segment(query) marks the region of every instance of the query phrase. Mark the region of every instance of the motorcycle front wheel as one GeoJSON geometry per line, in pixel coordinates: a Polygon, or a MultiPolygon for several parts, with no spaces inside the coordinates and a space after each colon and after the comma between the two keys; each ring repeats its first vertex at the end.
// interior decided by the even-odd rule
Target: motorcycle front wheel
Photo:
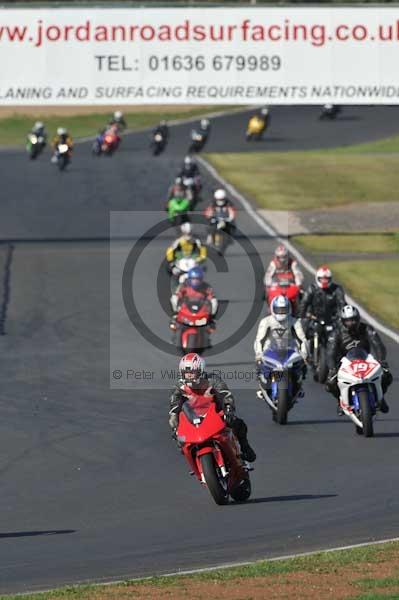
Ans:
{"type": "Polygon", "coordinates": [[[366,437],[371,437],[374,435],[373,426],[373,422],[371,406],[370,406],[368,394],[366,390],[361,390],[359,393],[359,402],[361,410],[361,419],[363,426],[363,435],[366,437]]]}
{"type": "Polygon", "coordinates": [[[212,454],[205,454],[200,458],[205,481],[210,493],[216,504],[220,505],[224,505],[228,503],[228,496],[227,487],[224,482],[218,475],[217,468],[212,454]]]}
{"type": "Polygon", "coordinates": [[[278,392],[278,397],[276,417],[276,422],[281,425],[285,425],[287,422],[288,408],[289,404],[288,389],[279,387],[278,392]]]}
{"type": "Polygon", "coordinates": [[[230,493],[230,494],[234,501],[239,502],[243,502],[249,499],[251,492],[251,483],[249,478],[241,481],[230,493]]]}
{"type": "Polygon", "coordinates": [[[68,163],[68,159],[66,155],[61,155],[58,159],[58,167],[60,171],[63,171],[66,167],[68,163]]]}

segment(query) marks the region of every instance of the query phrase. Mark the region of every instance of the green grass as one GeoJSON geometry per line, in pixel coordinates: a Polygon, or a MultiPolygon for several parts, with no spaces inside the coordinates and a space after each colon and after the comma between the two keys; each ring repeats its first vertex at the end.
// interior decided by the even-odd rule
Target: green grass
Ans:
{"type": "Polygon", "coordinates": [[[391,137],[385,138],[370,142],[363,143],[359,144],[336,148],[335,151],[341,153],[395,153],[399,152],[399,136],[393,136],[391,137]]]}
{"type": "Polygon", "coordinates": [[[310,235],[294,236],[291,240],[307,251],[314,253],[332,253],[336,252],[345,253],[392,253],[399,252],[399,232],[394,233],[382,234],[357,234],[353,235],[349,234],[335,235],[310,235]]]}
{"type": "MultiPolygon", "coordinates": [[[[79,598],[85,600],[107,598],[109,593],[115,599],[118,585],[120,585],[121,594],[127,588],[131,588],[131,598],[135,597],[134,587],[138,585],[149,587],[160,586],[164,587],[187,586],[193,581],[208,581],[216,584],[232,580],[282,575],[286,575],[296,572],[301,572],[318,575],[325,573],[339,572],[339,568],[357,565],[354,574],[361,572],[362,564],[366,568],[367,564],[372,563],[376,564],[386,562],[391,562],[393,556],[398,554],[399,542],[377,545],[370,545],[353,549],[330,552],[322,552],[311,555],[289,559],[274,561],[260,561],[246,566],[217,570],[188,576],[156,577],[145,580],[139,580],[129,581],[113,586],[89,585],[69,587],[50,592],[36,593],[24,595],[25,600],[50,600],[79,598]]],[[[21,596],[10,595],[12,596],[1,595],[0,600],[20,600],[21,596]]],[[[364,579],[355,583],[361,587],[368,585],[368,580],[364,579]]],[[[390,587],[382,581],[382,587],[390,587]]]]}
{"type": "Polygon", "coordinates": [[[376,588],[380,588],[399,587],[399,577],[386,577],[380,580],[370,579],[366,579],[359,580],[355,583],[366,590],[375,590],[376,588]]]}
{"type": "Polygon", "coordinates": [[[321,209],[355,203],[370,202],[384,202],[399,201],[399,156],[370,156],[366,154],[344,154],[337,152],[305,151],[284,153],[244,153],[210,154],[206,156],[222,176],[228,180],[244,194],[252,198],[262,207],[268,209],[283,210],[321,209]]]}
{"type": "Polygon", "coordinates": [[[399,292],[399,259],[382,259],[380,260],[361,260],[335,262],[330,265],[336,277],[344,286],[348,292],[372,313],[383,319],[386,323],[399,329],[399,311],[397,299],[399,292]]]}
{"type": "MultiPolygon", "coordinates": [[[[65,126],[74,138],[95,135],[99,129],[105,125],[112,113],[108,112],[97,112],[85,115],[58,116],[54,115],[47,116],[41,112],[34,116],[28,115],[16,115],[0,119],[0,145],[12,145],[25,144],[26,136],[36,119],[43,121],[50,136],[55,134],[57,127],[65,126]]],[[[169,120],[199,116],[216,111],[223,110],[227,107],[213,107],[209,106],[193,108],[183,112],[166,112],[149,111],[124,113],[129,129],[136,129],[154,126],[162,119],[169,120]]]]}

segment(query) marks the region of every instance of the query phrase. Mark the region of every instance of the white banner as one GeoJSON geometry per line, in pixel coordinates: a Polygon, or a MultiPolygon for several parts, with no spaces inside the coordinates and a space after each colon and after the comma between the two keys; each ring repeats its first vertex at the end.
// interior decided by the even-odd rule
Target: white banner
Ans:
{"type": "Polygon", "coordinates": [[[0,105],[109,104],[248,104],[255,103],[276,104],[399,104],[399,9],[395,7],[306,7],[260,8],[248,6],[244,8],[149,8],[0,9],[0,105]]]}

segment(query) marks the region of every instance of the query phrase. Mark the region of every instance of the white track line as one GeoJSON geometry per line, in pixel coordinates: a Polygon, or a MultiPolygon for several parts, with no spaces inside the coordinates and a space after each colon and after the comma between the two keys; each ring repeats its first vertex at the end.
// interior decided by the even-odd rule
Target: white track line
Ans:
{"type": "MultiPolygon", "coordinates": [[[[305,258],[297,248],[290,243],[287,239],[280,237],[270,224],[255,210],[244,196],[231,184],[224,179],[216,170],[216,169],[203,158],[198,155],[197,160],[211,175],[215,179],[236,199],[240,202],[244,209],[263,230],[269,235],[276,238],[279,242],[283,243],[301,264],[305,267],[307,271],[314,275],[316,271],[312,264],[305,258]]],[[[365,308],[348,295],[346,295],[348,302],[356,307],[364,318],[375,328],[398,344],[399,342],[399,334],[385,326],[368,313],[365,308]]]]}
{"type": "MultiPolygon", "coordinates": [[[[375,545],[380,545],[399,541],[399,537],[391,538],[325,549],[321,549],[300,553],[289,554],[271,558],[262,558],[252,561],[225,563],[216,566],[199,568],[195,569],[181,570],[160,575],[132,578],[126,577],[125,579],[97,581],[83,580],[73,584],[68,584],[68,587],[75,587],[84,585],[105,586],[121,585],[129,581],[135,582],[152,580],[155,576],[165,578],[171,577],[192,575],[233,568],[243,567],[252,565],[262,562],[274,562],[315,555],[322,553],[329,553],[365,547],[375,545]]],[[[37,591],[33,591],[17,593],[12,595],[21,597],[32,594],[42,594],[54,592],[62,589],[62,587],[37,591]]]]}

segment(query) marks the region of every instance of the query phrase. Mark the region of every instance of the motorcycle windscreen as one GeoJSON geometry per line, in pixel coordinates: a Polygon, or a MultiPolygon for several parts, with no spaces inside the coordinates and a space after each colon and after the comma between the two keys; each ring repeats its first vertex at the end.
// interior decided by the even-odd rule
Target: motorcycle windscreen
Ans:
{"type": "Polygon", "coordinates": [[[289,359],[293,354],[297,352],[297,347],[290,342],[287,345],[287,340],[282,339],[280,340],[274,340],[271,344],[269,348],[265,350],[264,354],[264,358],[268,359],[269,358],[284,365],[289,359]]]}
{"type": "Polygon", "coordinates": [[[179,439],[184,438],[185,443],[202,443],[210,439],[218,434],[225,429],[225,424],[222,418],[218,414],[213,399],[206,396],[197,396],[191,398],[184,403],[182,407],[182,411],[184,416],[179,422],[178,433],[179,439]]]}

